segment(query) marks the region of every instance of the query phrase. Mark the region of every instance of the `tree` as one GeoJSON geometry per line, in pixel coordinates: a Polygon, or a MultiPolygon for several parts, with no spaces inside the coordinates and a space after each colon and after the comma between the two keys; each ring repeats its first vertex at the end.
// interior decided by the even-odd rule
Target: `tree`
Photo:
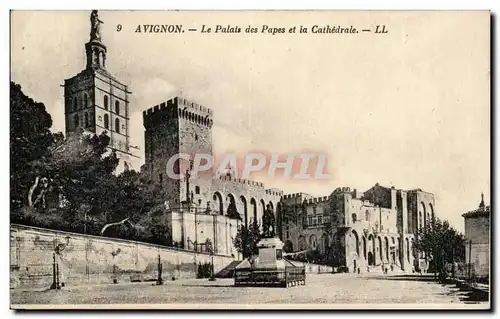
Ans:
{"type": "Polygon", "coordinates": [[[54,136],[50,131],[52,124],[52,120],[43,103],[36,102],[23,93],[21,87],[13,82],[10,82],[10,154],[11,158],[10,165],[10,190],[11,202],[10,200],[11,211],[16,211],[20,209],[24,206],[28,206],[28,193],[34,183],[39,184],[41,178],[37,176],[38,172],[33,170],[32,163],[40,160],[50,155],[50,147],[54,142],[54,136]]]}
{"type": "Polygon", "coordinates": [[[308,250],[306,253],[306,259],[308,262],[317,263],[323,260],[323,255],[316,249],[314,250],[308,250]]]}
{"type": "Polygon", "coordinates": [[[284,245],[283,248],[283,252],[288,253],[292,253],[293,251],[293,246],[291,241],[287,240],[284,245]]]}
{"type": "Polygon", "coordinates": [[[430,269],[434,270],[434,272],[442,272],[446,264],[465,260],[465,240],[464,235],[460,233],[450,225],[448,221],[441,221],[440,219],[436,219],[419,229],[416,234],[415,247],[418,252],[424,252],[430,261],[430,269]]]}
{"type": "Polygon", "coordinates": [[[167,245],[171,245],[171,239],[170,232],[166,224],[164,203],[167,196],[165,188],[158,183],[149,179],[143,174],[133,171],[126,171],[114,179],[117,187],[116,197],[110,209],[113,213],[107,216],[106,223],[115,223],[127,219],[123,226],[110,228],[106,232],[106,236],[126,238],[145,241],[157,244],[167,245]]]}
{"type": "Polygon", "coordinates": [[[249,227],[241,226],[239,228],[236,236],[233,240],[233,244],[237,251],[243,255],[243,258],[247,258],[258,253],[257,243],[259,242],[262,237],[262,235],[259,229],[259,225],[255,223],[250,223],[249,227]]]}
{"type": "Polygon", "coordinates": [[[110,139],[105,132],[99,135],[80,131],[65,138],[62,133],[51,134],[52,120],[42,103],[35,102],[23,93],[20,86],[11,82],[10,112],[11,184],[11,222],[41,227],[92,234],[140,240],[158,244],[171,245],[170,229],[166,225],[164,204],[166,197],[165,189],[145,176],[135,171],[128,171],[116,176],[114,172],[118,164],[116,153],[108,148],[110,139]]]}

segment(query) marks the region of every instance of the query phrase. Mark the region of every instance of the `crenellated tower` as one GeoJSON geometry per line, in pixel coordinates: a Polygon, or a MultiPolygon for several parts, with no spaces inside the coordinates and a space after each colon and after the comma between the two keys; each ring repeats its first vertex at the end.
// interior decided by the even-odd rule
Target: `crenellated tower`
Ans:
{"type": "MultiPolygon", "coordinates": [[[[183,98],[176,97],[143,112],[143,122],[145,129],[145,161],[144,170],[149,174],[151,179],[160,182],[167,189],[169,194],[168,199],[172,206],[176,206],[189,198],[195,204],[206,205],[206,202],[212,200],[211,186],[212,178],[211,174],[200,175],[196,178],[170,179],[167,173],[167,163],[172,157],[182,153],[191,155],[198,153],[212,155],[212,135],[213,115],[212,110],[183,98]]],[[[178,160],[174,168],[174,174],[184,174],[191,169],[189,161],[178,160]]]]}

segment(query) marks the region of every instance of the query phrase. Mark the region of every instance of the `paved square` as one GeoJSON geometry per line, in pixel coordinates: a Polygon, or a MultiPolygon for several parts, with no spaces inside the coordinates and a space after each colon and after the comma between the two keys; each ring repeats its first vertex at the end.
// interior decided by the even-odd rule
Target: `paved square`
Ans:
{"type": "MultiPolygon", "coordinates": [[[[459,290],[452,285],[443,285],[430,281],[431,277],[407,276],[386,276],[382,275],[360,276],[349,274],[309,274],[306,281],[306,285],[288,288],[250,288],[233,287],[233,279],[219,279],[213,282],[200,279],[168,281],[162,286],[156,286],[152,283],[142,283],[73,287],[66,287],[58,291],[41,291],[11,290],[11,304],[134,304],[229,304],[233,305],[280,304],[284,306],[302,304],[330,304],[334,307],[343,304],[361,305],[372,304],[420,304],[419,308],[426,304],[455,306],[463,308],[467,304],[478,304],[467,302],[467,294],[459,290]]],[[[482,303],[483,307],[488,304],[482,303]]]]}

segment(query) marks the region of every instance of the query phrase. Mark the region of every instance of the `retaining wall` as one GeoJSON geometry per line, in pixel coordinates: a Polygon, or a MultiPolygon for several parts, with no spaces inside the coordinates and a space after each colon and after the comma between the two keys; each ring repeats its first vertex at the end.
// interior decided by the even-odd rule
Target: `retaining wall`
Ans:
{"type": "MultiPolygon", "coordinates": [[[[10,260],[10,288],[37,287],[49,287],[53,279],[53,261],[54,255],[59,266],[60,282],[68,286],[91,284],[112,283],[115,278],[119,282],[143,281],[156,280],[159,257],[163,266],[162,271],[162,280],[168,280],[184,278],[196,278],[198,263],[211,262],[212,257],[208,254],[126,240],[79,234],[11,224],[10,229],[11,255],[10,260]]],[[[234,260],[231,256],[214,255],[213,260],[215,274],[234,260]]]]}

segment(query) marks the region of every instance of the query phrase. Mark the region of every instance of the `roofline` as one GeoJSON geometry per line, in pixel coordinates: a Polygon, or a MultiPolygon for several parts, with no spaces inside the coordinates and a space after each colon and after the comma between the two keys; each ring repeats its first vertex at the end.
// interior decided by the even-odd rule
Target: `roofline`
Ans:
{"type": "Polygon", "coordinates": [[[463,218],[482,217],[489,217],[490,215],[490,206],[485,206],[487,207],[477,209],[463,214],[462,215],[463,218]]]}

